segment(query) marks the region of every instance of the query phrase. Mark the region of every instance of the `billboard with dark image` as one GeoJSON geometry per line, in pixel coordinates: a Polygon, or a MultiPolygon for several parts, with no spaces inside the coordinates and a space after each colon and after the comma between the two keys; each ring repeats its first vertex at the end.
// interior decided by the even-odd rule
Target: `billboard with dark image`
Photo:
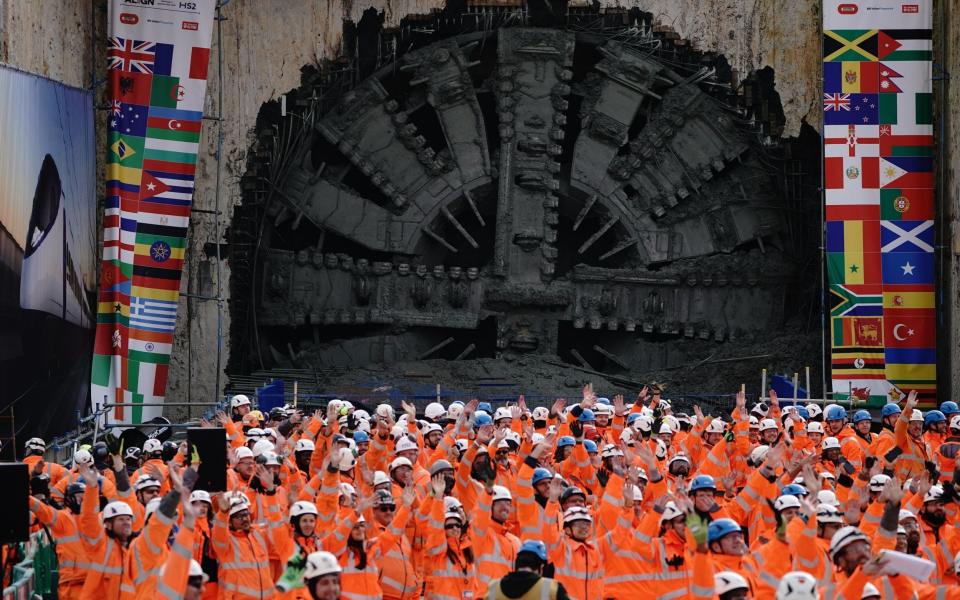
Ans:
{"type": "Polygon", "coordinates": [[[86,411],[89,390],[89,372],[95,322],[97,219],[95,196],[95,165],[92,93],[0,66],[0,136],[5,146],[0,155],[0,441],[0,460],[14,457],[9,442],[12,433],[20,444],[29,437],[57,435],[76,425],[77,411],[86,411]]]}

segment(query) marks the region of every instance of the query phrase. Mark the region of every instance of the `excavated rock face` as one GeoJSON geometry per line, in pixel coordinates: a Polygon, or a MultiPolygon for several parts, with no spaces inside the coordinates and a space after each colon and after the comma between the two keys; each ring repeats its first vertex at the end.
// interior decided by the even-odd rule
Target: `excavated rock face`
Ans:
{"type": "Polygon", "coordinates": [[[251,165],[247,198],[233,221],[233,243],[234,303],[246,312],[245,325],[234,329],[234,357],[243,346],[249,365],[320,368],[423,359],[544,355],[603,371],[646,371],[683,361],[687,344],[743,342],[766,336],[783,327],[789,291],[798,281],[796,224],[788,221],[788,204],[798,202],[781,185],[786,178],[741,112],[712,95],[704,77],[677,72],[637,40],[550,28],[513,27],[452,37],[408,52],[369,77],[320,99],[301,94],[296,112],[262,135],[254,151],[262,160],[251,165]]]}

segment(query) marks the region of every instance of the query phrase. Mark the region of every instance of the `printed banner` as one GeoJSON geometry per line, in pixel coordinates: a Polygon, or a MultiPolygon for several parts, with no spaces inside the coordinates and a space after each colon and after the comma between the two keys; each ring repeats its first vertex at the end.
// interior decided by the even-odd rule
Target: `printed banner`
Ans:
{"type": "Polygon", "coordinates": [[[835,397],[878,406],[915,389],[928,407],[936,401],[936,345],[932,85],[932,0],[899,1],[879,0],[823,0],[823,115],[826,266],[829,288],[832,389],[835,397]]]}
{"type": "Polygon", "coordinates": [[[215,4],[215,0],[112,0],[110,6],[107,64],[111,110],[108,125],[106,194],[104,216],[104,243],[92,371],[91,399],[95,409],[105,403],[118,405],[109,414],[110,422],[139,423],[161,414],[162,406],[141,406],[162,403],[164,399],[177,312],[177,308],[200,137],[215,4]]]}
{"type": "MultiPolygon", "coordinates": [[[[0,139],[6,140],[6,150],[0,153],[0,374],[0,414],[15,416],[15,437],[21,442],[35,436],[47,437],[76,427],[76,414],[86,409],[88,401],[96,287],[97,224],[93,92],[68,87],[36,75],[0,66],[0,139]]],[[[0,461],[13,461],[23,448],[0,441],[0,461]]],[[[11,424],[0,421],[0,437],[9,435],[11,424]]]]}

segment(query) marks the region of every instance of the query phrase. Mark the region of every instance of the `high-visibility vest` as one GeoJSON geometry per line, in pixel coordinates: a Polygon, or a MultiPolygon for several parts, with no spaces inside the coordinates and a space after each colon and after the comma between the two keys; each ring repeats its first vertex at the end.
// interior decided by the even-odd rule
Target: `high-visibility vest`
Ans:
{"type": "Polygon", "coordinates": [[[379,548],[380,557],[379,562],[380,571],[379,576],[379,581],[385,600],[412,600],[419,597],[419,583],[412,560],[413,552],[409,539],[404,535],[403,525],[410,515],[409,509],[405,506],[400,508],[394,520],[397,525],[388,527],[380,527],[381,532],[374,542],[379,548]]]}
{"type": "Polygon", "coordinates": [[[356,565],[357,560],[352,551],[348,547],[348,551],[341,554],[338,558],[343,569],[341,575],[341,600],[382,600],[383,592],[379,582],[379,569],[374,551],[367,549],[367,561],[365,566],[362,570],[356,565]]]}
{"type": "Polygon", "coordinates": [[[81,543],[87,558],[85,562],[86,576],[79,598],[83,600],[119,600],[126,552],[126,547],[112,537],[108,536],[99,518],[99,494],[97,489],[91,486],[86,488],[78,521],[81,543]]]}
{"type": "Polygon", "coordinates": [[[487,600],[556,600],[559,587],[558,582],[552,579],[540,577],[534,585],[523,595],[515,598],[504,595],[500,588],[500,580],[492,581],[488,588],[487,600]]]}
{"type": "Polygon", "coordinates": [[[271,531],[284,525],[278,522],[281,518],[280,507],[275,504],[276,496],[269,496],[274,502],[268,502],[266,509],[271,516],[270,530],[255,525],[246,533],[230,530],[226,513],[218,512],[213,531],[212,541],[219,561],[218,582],[220,598],[235,600],[263,600],[274,596],[274,580],[270,569],[269,550],[275,546],[275,538],[271,531]]]}
{"type": "Polygon", "coordinates": [[[944,482],[952,480],[953,474],[957,461],[960,456],[960,436],[950,436],[940,445],[936,453],[936,459],[940,473],[940,480],[944,482]]]}
{"type": "Polygon", "coordinates": [[[29,499],[31,511],[35,514],[39,522],[46,526],[55,540],[59,574],[59,586],[58,597],[62,600],[75,600],[79,595],[89,568],[87,554],[81,544],[77,518],[69,509],[57,510],[31,496],[29,499]]]}
{"type": "Polygon", "coordinates": [[[174,521],[157,510],[150,518],[143,530],[131,543],[125,558],[123,577],[121,581],[121,600],[147,600],[153,597],[160,566],[164,563],[169,552],[166,543],[174,521]]]}
{"type": "MultiPolygon", "coordinates": [[[[54,486],[64,477],[69,473],[68,469],[58,463],[45,461],[43,472],[49,476],[49,485],[54,486]]],[[[43,457],[39,455],[31,455],[23,458],[22,462],[28,465],[29,471],[32,473],[36,465],[43,457]]]]}
{"type": "Polygon", "coordinates": [[[604,585],[604,570],[599,551],[591,542],[579,542],[565,535],[552,550],[549,557],[554,566],[554,577],[559,583],[563,584],[570,598],[576,600],[591,600],[604,597],[603,593],[604,585]]]}
{"type": "Polygon", "coordinates": [[[155,595],[162,600],[182,600],[185,594],[189,577],[189,571],[191,556],[191,547],[194,541],[194,531],[183,527],[177,534],[170,550],[157,577],[155,588],[155,595]]]}

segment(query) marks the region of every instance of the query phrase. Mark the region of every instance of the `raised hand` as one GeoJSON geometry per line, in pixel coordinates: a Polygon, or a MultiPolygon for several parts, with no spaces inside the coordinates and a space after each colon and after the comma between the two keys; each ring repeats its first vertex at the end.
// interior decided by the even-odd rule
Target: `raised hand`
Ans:
{"type": "Polygon", "coordinates": [[[442,498],[446,487],[446,483],[445,478],[441,472],[431,476],[430,483],[431,490],[435,498],[442,498]]]}
{"type": "Polygon", "coordinates": [[[904,495],[901,483],[897,477],[892,477],[885,485],[879,496],[879,500],[889,503],[894,504],[900,503],[904,495]]]}
{"type": "Polygon", "coordinates": [[[522,411],[519,405],[514,405],[510,407],[511,418],[515,420],[519,420],[522,414],[522,411]]]}
{"type": "Polygon", "coordinates": [[[626,411],[625,410],[625,406],[624,397],[622,394],[618,394],[613,397],[613,403],[614,407],[615,415],[620,416],[624,416],[626,411]]]}
{"type": "Polygon", "coordinates": [[[594,393],[593,384],[588,382],[583,388],[582,393],[582,400],[580,404],[582,408],[591,408],[595,404],[596,400],[596,394],[594,393]]]}
{"type": "Polygon", "coordinates": [[[523,414],[528,412],[528,408],[525,401],[525,397],[522,393],[518,398],[518,406],[521,410],[523,414]]]}
{"type": "Polygon", "coordinates": [[[908,394],[906,404],[903,413],[909,418],[911,410],[917,405],[918,401],[918,394],[916,390],[911,390],[908,394]]]}
{"type": "Polygon", "coordinates": [[[355,509],[358,515],[362,516],[366,511],[373,507],[376,497],[373,495],[361,497],[356,504],[355,509]]]}
{"type": "Polygon", "coordinates": [[[275,486],[273,473],[264,465],[257,465],[256,471],[257,477],[265,491],[270,492],[274,490],[275,486]]]}
{"type": "Polygon", "coordinates": [[[414,405],[405,401],[401,401],[401,406],[407,416],[409,422],[413,423],[416,422],[416,409],[414,405]]]}
{"type": "Polygon", "coordinates": [[[145,470],[150,476],[158,481],[163,482],[164,478],[162,474],[157,465],[153,464],[148,464],[145,470]]]}
{"type": "Polygon", "coordinates": [[[700,406],[698,405],[694,405],[693,408],[696,418],[698,426],[702,426],[705,421],[705,417],[700,406]]]}
{"type": "Polygon", "coordinates": [[[554,502],[558,501],[563,490],[563,483],[560,477],[554,477],[551,482],[548,494],[550,502],[554,502]]]}
{"type": "Polygon", "coordinates": [[[98,474],[94,468],[85,464],[78,464],[78,471],[83,481],[88,488],[98,485],[98,474]]]}
{"type": "Polygon", "coordinates": [[[637,398],[636,403],[640,404],[644,404],[647,400],[649,395],[649,390],[647,386],[643,386],[643,387],[638,394],[637,398]]]}
{"type": "Polygon", "coordinates": [[[566,400],[562,398],[557,398],[551,406],[550,415],[554,417],[560,416],[563,412],[566,406],[566,400]]]}
{"type": "Polygon", "coordinates": [[[771,388],[768,392],[769,401],[771,406],[779,407],[779,403],[778,396],[775,390],[771,388]]]}
{"type": "Polygon", "coordinates": [[[215,420],[219,423],[222,428],[224,426],[231,421],[230,420],[229,416],[223,411],[217,411],[215,414],[215,420]]]}

